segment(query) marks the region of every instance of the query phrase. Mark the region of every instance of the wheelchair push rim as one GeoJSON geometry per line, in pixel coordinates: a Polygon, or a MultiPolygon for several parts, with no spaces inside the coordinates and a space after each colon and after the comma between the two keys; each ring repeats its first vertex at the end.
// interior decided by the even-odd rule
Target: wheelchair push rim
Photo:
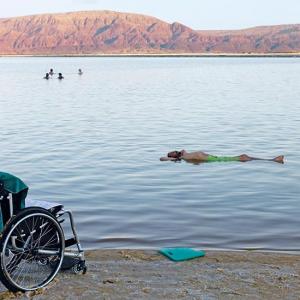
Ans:
{"type": "Polygon", "coordinates": [[[65,243],[63,231],[57,220],[45,209],[31,207],[22,211],[8,223],[3,233],[0,258],[1,262],[0,274],[0,278],[5,286],[12,291],[32,291],[44,287],[52,281],[58,272],[63,261],[65,243]]]}

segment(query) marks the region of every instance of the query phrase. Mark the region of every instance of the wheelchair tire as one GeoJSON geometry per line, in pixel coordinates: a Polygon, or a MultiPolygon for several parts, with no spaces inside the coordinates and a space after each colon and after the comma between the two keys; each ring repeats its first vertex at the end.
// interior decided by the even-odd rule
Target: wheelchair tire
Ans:
{"type": "Polygon", "coordinates": [[[65,245],[64,233],[59,223],[52,214],[45,209],[38,207],[31,207],[22,210],[8,222],[3,231],[0,246],[0,279],[5,286],[12,292],[22,291],[23,292],[36,290],[45,286],[51,282],[57,274],[63,261],[65,245]]]}

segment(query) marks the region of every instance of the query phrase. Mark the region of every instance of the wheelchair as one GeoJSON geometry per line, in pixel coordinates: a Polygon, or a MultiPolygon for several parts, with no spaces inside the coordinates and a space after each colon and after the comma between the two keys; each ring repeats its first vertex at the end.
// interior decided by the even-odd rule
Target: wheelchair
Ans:
{"type": "Polygon", "coordinates": [[[81,246],[75,229],[73,216],[71,211],[65,210],[63,205],[40,201],[31,201],[26,199],[28,191],[27,185],[20,179],[8,173],[0,172],[0,279],[5,287],[14,292],[23,291],[21,292],[34,291],[44,287],[52,281],[61,269],[71,269],[76,273],[86,273],[87,268],[85,263],[84,252],[81,246]],[[65,239],[64,231],[61,224],[64,220],[67,215],[71,228],[73,237],[65,239]]]}

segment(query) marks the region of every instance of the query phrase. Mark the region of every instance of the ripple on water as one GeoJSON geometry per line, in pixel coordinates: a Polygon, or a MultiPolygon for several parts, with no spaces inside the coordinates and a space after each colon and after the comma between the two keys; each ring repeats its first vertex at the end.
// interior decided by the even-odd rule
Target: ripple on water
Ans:
{"type": "Polygon", "coordinates": [[[176,246],[191,246],[208,248],[294,250],[299,248],[299,168],[299,110],[300,64],[298,59],[181,59],[45,58],[0,58],[2,71],[0,75],[1,87],[0,96],[1,114],[1,161],[3,170],[18,175],[29,184],[31,197],[41,200],[61,202],[74,211],[80,236],[85,247],[92,248],[108,247],[125,248],[176,246]],[[265,157],[286,154],[286,165],[267,162],[203,164],[197,165],[182,163],[161,163],[158,158],[170,150],[184,148],[190,150],[203,150],[213,154],[234,155],[245,153],[265,157]],[[66,79],[62,82],[54,79],[47,81],[39,80],[50,67],[63,71],[66,79]],[[80,66],[86,72],[79,78],[75,73],[80,66]]]}

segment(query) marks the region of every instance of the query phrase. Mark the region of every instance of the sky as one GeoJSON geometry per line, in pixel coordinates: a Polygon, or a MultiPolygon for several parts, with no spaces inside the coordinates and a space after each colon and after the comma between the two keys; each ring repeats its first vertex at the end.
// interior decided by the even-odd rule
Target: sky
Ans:
{"type": "Polygon", "coordinates": [[[0,18],[45,13],[67,12],[85,10],[108,10],[139,13],[153,16],[171,23],[177,21],[195,29],[234,29],[245,28],[262,25],[270,25],[300,23],[300,0],[204,0],[105,0],[7,0],[0,0],[0,18]]]}

